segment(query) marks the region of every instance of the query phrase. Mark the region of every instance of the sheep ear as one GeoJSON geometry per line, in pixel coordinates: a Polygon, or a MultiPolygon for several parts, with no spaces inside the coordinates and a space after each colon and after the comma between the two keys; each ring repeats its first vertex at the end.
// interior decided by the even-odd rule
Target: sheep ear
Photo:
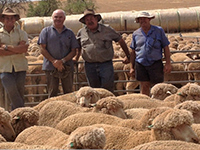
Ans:
{"type": "Polygon", "coordinates": [[[21,119],[20,118],[19,116],[16,116],[12,119],[17,120],[21,119]]]}

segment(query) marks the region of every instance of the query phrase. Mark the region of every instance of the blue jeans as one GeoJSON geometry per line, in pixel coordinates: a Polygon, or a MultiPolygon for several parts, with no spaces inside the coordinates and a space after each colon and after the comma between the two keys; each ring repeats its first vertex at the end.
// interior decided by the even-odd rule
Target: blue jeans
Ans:
{"type": "Polygon", "coordinates": [[[104,88],[112,92],[114,92],[114,70],[112,61],[107,61],[102,63],[96,62],[98,63],[93,63],[85,62],[85,68],[86,76],[90,86],[94,88],[104,88]]]}
{"type": "Polygon", "coordinates": [[[53,76],[53,71],[45,71],[46,76],[47,80],[47,86],[48,94],[48,98],[53,97],[58,95],[59,89],[59,81],[61,80],[62,87],[63,91],[64,94],[69,93],[73,91],[73,72],[70,72],[68,76],[65,78],[58,78],[53,76]]]}
{"type": "Polygon", "coordinates": [[[11,102],[11,109],[13,110],[19,107],[24,107],[24,88],[26,75],[26,71],[15,72],[13,68],[13,72],[11,73],[6,73],[8,72],[2,73],[0,75],[1,81],[4,88],[7,93],[9,98],[11,102]]]}

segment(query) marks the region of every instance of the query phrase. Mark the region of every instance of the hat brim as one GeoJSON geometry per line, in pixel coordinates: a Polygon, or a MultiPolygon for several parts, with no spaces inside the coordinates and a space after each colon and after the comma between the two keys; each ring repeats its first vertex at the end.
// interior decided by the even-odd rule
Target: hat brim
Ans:
{"type": "MultiPolygon", "coordinates": [[[[83,23],[84,25],[85,23],[85,17],[89,15],[94,15],[92,14],[88,14],[79,19],[79,22],[83,23]]],[[[100,14],[97,14],[93,16],[97,17],[98,21],[99,22],[102,18],[100,14]]]]}
{"type": "Polygon", "coordinates": [[[139,23],[139,18],[145,17],[144,18],[154,19],[156,17],[154,16],[140,16],[135,18],[136,23],[139,23]]]}
{"type": "Polygon", "coordinates": [[[16,20],[17,22],[20,18],[19,14],[14,13],[10,13],[8,14],[0,14],[0,22],[3,22],[3,16],[7,15],[8,16],[16,16],[16,20]]]}

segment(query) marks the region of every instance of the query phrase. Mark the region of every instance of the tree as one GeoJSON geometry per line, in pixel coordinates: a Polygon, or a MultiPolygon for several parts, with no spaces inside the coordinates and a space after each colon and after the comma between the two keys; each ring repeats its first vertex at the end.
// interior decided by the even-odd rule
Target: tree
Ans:
{"type": "Polygon", "coordinates": [[[9,7],[14,8],[19,14],[20,10],[24,9],[22,10],[26,11],[26,8],[24,4],[28,3],[32,3],[31,2],[30,0],[0,0],[0,13],[2,13],[2,12],[5,7],[9,7]]]}
{"type": "Polygon", "coordinates": [[[39,1],[38,4],[29,4],[29,8],[28,10],[27,17],[40,16],[51,16],[51,14],[52,14],[54,10],[58,9],[60,2],[61,1],[53,0],[41,0],[43,1],[39,1]]]}
{"type": "Polygon", "coordinates": [[[94,10],[98,8],[95,6],[95,2],[92,0],[67,0],[66,7],[64,9],[66,12],[66,14],[82,14],[86,8],[94,9],[94,10]]]}

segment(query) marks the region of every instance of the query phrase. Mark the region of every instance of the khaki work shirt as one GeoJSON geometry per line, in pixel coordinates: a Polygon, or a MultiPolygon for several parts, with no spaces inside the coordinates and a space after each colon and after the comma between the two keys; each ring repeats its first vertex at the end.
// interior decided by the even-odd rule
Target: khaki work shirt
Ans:
{"type": "MultiPolygon", "coordinates": [[[[28,68],[28,62],[25,56],[25,53],[21,54],[19,54],[4,56],[0,56],[0,73],[5,72],[12,72],[14,66],[15,71],[17,72],[22,71],[26,71],[28,68]]],[[[26,44],[28,44],[28,37],[26,32],[22,30],[18,27],[17,26],[9,33],[2,27],[0,30],[0,44],[3,44],[17,46],[20,41],[26,41],[26,44]]]]}
{"type": "Polygon", "coordinates": [[[113,59],[114,53],[112,42],[114,41],[117,42],[122,38],[120,34],[118,34],[115,30],[108,26],[101,24],[99,24],[98,27],[97,31],[93,33],[86,27],[84,27],[78,31],[77,35],[77,39],[79,42],[81,46],[82,50],[82,55],[83,59],[87,62],[103,62],[108,61],[113,59]]]}

